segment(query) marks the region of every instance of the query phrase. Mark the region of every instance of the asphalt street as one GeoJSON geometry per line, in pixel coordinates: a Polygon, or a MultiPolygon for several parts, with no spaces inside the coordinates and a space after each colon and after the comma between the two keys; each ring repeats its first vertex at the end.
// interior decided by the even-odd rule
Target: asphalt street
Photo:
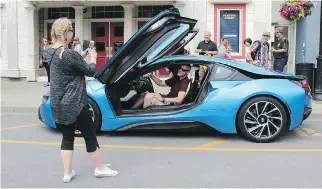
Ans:
{"type": "Polygon", "coordinates": [[[113,169],[117,169],[120,174],[113,178],[94,178],[94,167],[87,154],[83,139],[76,137],[73,167],[78,174],[73,182],[66,184],[62,182],[63,173],[60,156],[60,143],[61,137],[60,133],[41,124],[35,113],[23,113],[1,112],[1,187],[6,188],[12,187],[17,188],[54,188],[58,187],[85,188],[120,188],[124,187],[139,188],[145,187],[152,188],[160,187],[165,188],[172,188],[239,187],[250,187],[254,188],[275,187],[279,188],[288,187],[298,188],[303,187],[322,188],[322,118],[321,114],[314,114],[305,121],[301,127],[294,131],[290,132],[274,143],[264,144],[251,143],[236,135],[225,135],[218,133],[203,133],[135,132],[103,133],[98,135],[101,150],[106,162],[110,164],[113,169]]]}

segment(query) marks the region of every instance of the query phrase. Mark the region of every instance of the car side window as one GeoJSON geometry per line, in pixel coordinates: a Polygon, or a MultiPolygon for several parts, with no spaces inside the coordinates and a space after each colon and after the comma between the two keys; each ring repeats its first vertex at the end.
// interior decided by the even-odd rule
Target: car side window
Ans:
{"type": "Polygon", "coordinates": [[[227,67],[218,65],[218,66],[215,67],[210,77],[210,80],[215,81],[222,81],[226,80],[232,76],[235,72],[236,71],[232,69],[227,67]]]}

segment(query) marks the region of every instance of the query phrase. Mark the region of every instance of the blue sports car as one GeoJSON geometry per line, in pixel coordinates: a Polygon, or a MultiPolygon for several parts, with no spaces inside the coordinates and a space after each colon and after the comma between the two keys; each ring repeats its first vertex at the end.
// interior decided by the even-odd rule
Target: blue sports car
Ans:
{"type": "MultiPolygon", "coordinates": [[[[270,142],[276,139],[286,131],[296,129],[312,112],[312,100],[310,88],[305,77],[297,75],[278,73],[245,63],[216,57],[175,55],[178,50],[186,45],[198,32],[194,27],[198,21],[193,19],[182,17],[177,9],[169,9],[158,14],[137,31],[101,69],[87,85],[87,91],[93,119],[97,131],[115,131],[149,129],[184,129],[202,126],[208,127],[223,133],[240,134],[250,141],[257,142],[270,142]],[[146,75],[160,68],[179,65],[189,63],[192,67],[189,79],[190,83],[183,103],[134,109],[130,108],[142,92],[155,92],[153,81],[146,75]],[[199,67],[205,67],[205,75],[199,80],[199,67]]],[[[50,103],[50,92],[42,96],[42,102],[39,108],[39,119],[48,127],[56,128],[52,115],[50,103]]]]}

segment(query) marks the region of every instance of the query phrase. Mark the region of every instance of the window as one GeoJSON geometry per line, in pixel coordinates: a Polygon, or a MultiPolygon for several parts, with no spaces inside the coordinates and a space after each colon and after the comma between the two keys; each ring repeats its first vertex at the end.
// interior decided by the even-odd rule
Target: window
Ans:
{"type": "Polygon", "coordinates": [[[138,17],[149,18],[156,16],[156,15],[164,10],[171,8],[173,8],[173,5],[159,5],[154,6],[138,6],[138,17]]]}
{"type": "Polygon", "coordinates": [[[57,19],[63,17],[67,17],[69,19],[74,19],[75,17],[75,9],[70,7],[63,7],[61,8],[48,8],[48,19],[57,19]]]}
{"type": "Polygon", "coordinates": [[[96,33],[96,37],[105,37],[105,27],[104,26],[102,27],[96,27],[95,29],[96,33]]]}
{"type": "Polygon", "coordinates": [[[124,18],[124,10],[122,6],[96,6],[92,7],[92,18],[124,18]]]}
{"type": "Polygon", "coordinates": [[[232,52],[239,52],[240,26],[240,11],[238,10],[220,10],[220,38],[225,37],[223,36],[227,37],[229,44],[232,48],[232,52]]]}
{"type": "Polygon", "coordinates": [[[115,26],[114,29],[114,36],[117,37],[123,37],[124,31],[124,27],[122,26],[115,26]]]}
{"type": "Polygon", "coordinates": [[[104,53],[105,49],[105,42],[96,42],[95,45],[96,49],[98,52],[102,52],[103,51],[104,53]]]}
{"type": "Polygon", "coordinates": [[[214,40],[217,45],[220,46],[221,42],[220,42],[222,37],[227,37],[229,45],[232,47],[232,53],[233,59],[245,59],[245,47],[243,41],[246,37],[246,4],[214,4],[214,19],[215,23],[214,28],[214,34],[215,38],[214,40]]]}
{"type": "Polygon", "coordinates": [[[224,66],[218,65],[213,71],[210,77],[210,80],[223,81],[228,79],[234,74],[235,70],[232,69],[224,66]]]}

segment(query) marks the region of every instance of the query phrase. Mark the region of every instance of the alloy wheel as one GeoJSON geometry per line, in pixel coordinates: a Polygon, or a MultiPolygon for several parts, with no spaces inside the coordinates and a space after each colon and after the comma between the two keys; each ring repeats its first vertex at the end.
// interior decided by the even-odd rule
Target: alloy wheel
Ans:
{"type": "Polygon", "coordinates": [[[283,123],[283,118],[282,114],[280,110],[276,105],[271,102],[265,101],[258,101],[260,102],[253,103],[247,110],[244,116],[244,122],[246,130],[249,134],[258,139],[266,139],[271,138],[278,134],[282,127],[283,123]]]}

